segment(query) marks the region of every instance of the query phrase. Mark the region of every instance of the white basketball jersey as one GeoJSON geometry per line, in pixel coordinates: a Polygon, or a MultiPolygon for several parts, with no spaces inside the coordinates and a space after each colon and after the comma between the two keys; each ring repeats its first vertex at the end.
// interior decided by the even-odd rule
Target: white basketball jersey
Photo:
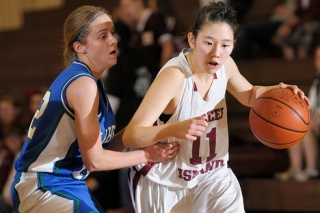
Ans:
{"type": "Polygon", "coordinates": [[[226,106],[225,95],[227,84],[227,80],[225,70],[223,65],[214,75],[214,80],[210,89],[206,100],[204,100],[198,92],[193,76],[192,72],[187,61],[186,56],[190,51],[184,50],[176,57],[167,62],[160,72],[167,67],[174,66],[179,67],[185,76],[185,81],[183,90],[178,104],[175,111],[167,123],[172,123],[182,121],[194,117],[202,115],[207,115],[208,126],[202,136],[198,137],[196,141],[184,140],[176,138],[169,138],[167,142],[178,141],[180,145],[179,151],[176,157],[171,161],[152,164],[145,164],[136,166],[135,169],[141,172],[147,178],[154,182],[168,186],[183,188],[191,188],[196,185],[201,178],[208,173],[216,172],[223,167],[227,167],[228,155],[228,145],[227,109],[226,106]]]}

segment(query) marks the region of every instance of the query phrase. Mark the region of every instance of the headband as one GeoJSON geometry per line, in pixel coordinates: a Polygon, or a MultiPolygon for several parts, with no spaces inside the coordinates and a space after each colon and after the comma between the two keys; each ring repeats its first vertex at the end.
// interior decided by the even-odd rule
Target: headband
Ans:
{"type": "Polygon", "coordinates": [[[105,13],[103,11],[99,11],[95,13],[95,14],[88,22],[80,33],[77,39],[77,42],[79,42],[83,34],[86,30],[92,21],[99,15],[105,13]]]}

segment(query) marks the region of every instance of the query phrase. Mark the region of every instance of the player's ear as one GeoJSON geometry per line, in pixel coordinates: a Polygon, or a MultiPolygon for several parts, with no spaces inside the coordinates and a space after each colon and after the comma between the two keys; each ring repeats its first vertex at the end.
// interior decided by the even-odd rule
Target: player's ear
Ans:
{"type": "Polygon", "coordinates": [[[195,39],[196,39],[194,35],[192,34],[194,33],[189,32],[187,36],[188,41],[190,48],[192,48],[193,49],[195,45],[195,39]]]}
{"type": "Polygon", "coordinates": [[[74,42],[73,45],[73,49],[76,51],[74,52],[85,54],[86,52],[86,47],[79,42],[74,42]]]}

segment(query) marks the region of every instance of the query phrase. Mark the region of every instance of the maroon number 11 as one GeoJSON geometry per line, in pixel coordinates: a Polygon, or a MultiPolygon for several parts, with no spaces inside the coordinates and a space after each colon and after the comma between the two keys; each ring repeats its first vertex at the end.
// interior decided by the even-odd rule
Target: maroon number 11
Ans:
{"type": "MultiPolygon", "coordinates": [[[[210,132],[206,134],[206,135],[209,140],[209,153],[210,153],[206,160],[206,162],[208,162],[212,160],[216,155],[215,151],[216,145],[216,128],[213,128],[210,132]]],[[[190,158],[190,163],[194,165],[197,165],[202,163],[202,159],[200,156],[200,137],[198,137],[194,142],[193,140],[192,153],[192,158],[190,158]]]]}

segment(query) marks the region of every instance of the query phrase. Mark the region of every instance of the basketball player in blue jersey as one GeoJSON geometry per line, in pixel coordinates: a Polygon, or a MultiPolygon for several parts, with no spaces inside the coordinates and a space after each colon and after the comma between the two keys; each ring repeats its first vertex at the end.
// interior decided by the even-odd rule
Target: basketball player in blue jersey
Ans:
{"type": "Polygon", "coordinates": [[[151,212],[164,213],[182,212],[187,213],[240,213],[245,212],[241,189],[237,179],[228,165],[228,138],[227,109],[225,95],[227,90],[240,102],[244,105],[250,107],[255,99],[262,93],[275,87],[290,88],[309,104],[308,100],[297,86],[282,84],[271,86],[255,86],[251,84],[242,76],[230,55],[234,47],[238,27],[235,13],[233,9],[221,2],[213,2],[199,10],[192,28],[187,37],[190,48],[182,51],[179,56],[172,59],[161,69],[132,119],[124,132],[123,139],[126,146],[131,147],[144,147],[160,142],[167,143],[178,141],[180,145],[177,156],[170,161],[165,161],[158,163],[145,163],[132,168],[130,174],[130,186],[132,198],[136,212],[147,213],[151,212]],[[161,124],[162,113],[170,116],[163,125],[153,126],[155,121],[161,124]]]}
{"type": "Polygon", "coordinates": [[[20,155],[15,164],[16,174],[12,186],[12,195],[14,206],[20,213],[27,212],[103,212],[85,185],[85,179],[91,171],[109,170],[121,168],[143,163],[167,160],[174,157],[178,148],[177,144],[167,145],[160,144],[131,152],[122,152],[124,148],[122,141],[122,132],[114,136],[115,124],[115,119],[106,96],[100,77],[104,71],[117,63],[117,41],[113,35],[114,29],[113,23],[106,11],[100,7],[84,6],[77,9],[70,14],[64,23],[64,40],[65,44],[64,55],[67,68],[58,76],[44,96],[40,106],[34,116],[25,142],[20,155]]]}

